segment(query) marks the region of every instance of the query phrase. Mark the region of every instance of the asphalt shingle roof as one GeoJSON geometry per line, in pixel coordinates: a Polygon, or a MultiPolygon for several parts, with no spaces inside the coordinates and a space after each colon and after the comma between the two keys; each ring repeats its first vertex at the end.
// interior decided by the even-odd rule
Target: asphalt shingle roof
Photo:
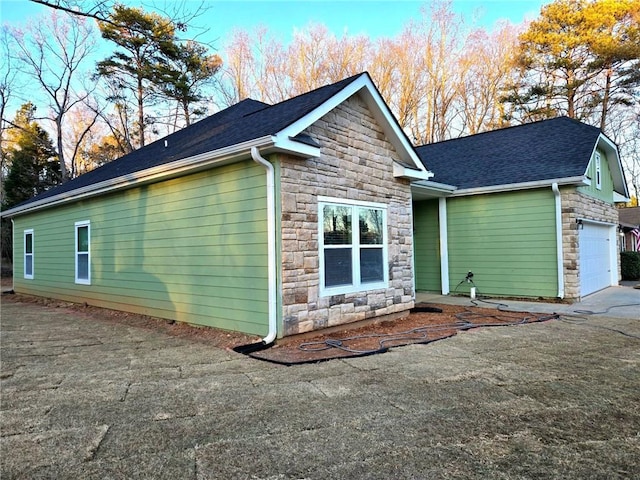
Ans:
{"type": "Polygon", "coordinates": [[[362,74],[358,74],[340,81],[272,105],[249,99],[243,101],[115,160],[43,193],[19,205],[22,206],[63,193],[71,193],[78,189],[169,163],[175,161],[277,133],[309,113],[339,92],[362,74]]]}
{"type": "Polygon", "coordinates": [[[599,129],[566,117],[559,117],[553,119],[501,129],[479,134],[417,147],[416,150],[425,167],[434,173],[433,181],[456,186],[461,189],[502,185],[574,177],[584,175],[600,133],[599,129]]]}

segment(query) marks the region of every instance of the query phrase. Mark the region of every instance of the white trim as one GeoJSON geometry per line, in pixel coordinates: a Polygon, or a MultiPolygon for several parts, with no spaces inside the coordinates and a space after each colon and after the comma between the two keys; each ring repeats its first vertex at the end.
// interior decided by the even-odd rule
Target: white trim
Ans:
{"type": "Polygon", "coordinates": [[[552,190],[554,195],[555,209],[556,248],[556,263],[558,291],[557,297],[561,299],[565,298],[564,271],[563,242],[562,225],[563,225],[562,218],[562,213],[561,194],[557,182],[552,185],[552,190]]]}
{"type": "Polygon", "coordinates": [[[434,173],[426,170],[417,170],[408,168],[394,161],[393,166],[393,174],[395,178],[404,178],[422,180],[428,180],[434,176],[434,173]]]}
{"type": "Polygon", "coordinates": [[[348,205],[368,207],[378,208],[383,209],[387,209],[388,205],[383,203],[375,202],[361,201],[357,200],[347,199],[337,197],[319,196],[317,198],[318,203],[322,202],[327,203],[343,205],[348,205]]]}
{"type": "Polygon", "coordinates": [[[267,218],[268,240],[267,244],[268,254],[268,334],[261,340],[266,345],[271,344],[277,337],[277,267],[276,263],[277,253],[276,248],[275,193],[275,171],[273,165],[261,156],[257,147],[251,147],[251,155],[253,160],[264,167],[266,171],[267,205],[267,218]]]}
{"type": "Polygon", "coordinates": [[[580,185],[585,184],[585,176],[577,176],[575,177],[569,177],[543,180],[510,184],[503,184],[499,185],[473,188],[459,189],[452,193],[452,197],[479,194],[503,192],[538,188],[549,187],[555,183],[559,185],[580,185]]]}
{"type": "Polygon", "coordinates": [[[596,179],[595,186],[597,190],[601,190],[602,188],[602,177],[601,156],[600,154],[597,150],[594,155],[595,165],[595,175],[596,179]]]}
{"type": "Polygon", "coordinates": [[[449,269],[448,246],[448,235],[447,212],[446,197],[440,197],[438,206],[439,228],[440,254],[441,284],[441,291],[442,295],[447,295],[450,293],[449,282],[449,269]]]}
{"type": "Polygon", "coordinates": [[[319,297],[325,297],[335,295],[363,292],[388,288],[389,283],[388,264],[388,206],[384,204],[331,198],[327,197],[318,197],[318,233],[319,277],[319,297]],[[347,207],[351,208],[352,233],[351,244],[324,246],[324,207],[328,205],[347,207]],[[352,268],[351,277],[352,284],[330,287],[325,287],[325,250],[331,248],[350,248],[352,268]],[[360,245],[359,210],[364,208],[382,210],[382,232],[383,236],[381,245],[360,245]],[[367,248],[382,249],[382,266],[383,280],[375,282],[361,282],[360,251],[367,248]]]}
{"type": "Polygon", "coordinates": [[[368,74],[363,73],[330,98],[310,112],[277,133],[277,137],[283,136],[287,138],[294,137],[355,94],[360,93],[363,99],[380,125],[390,141],[400,156],[401,160],[410,165],[415,165],[415,170],[427,172],[414,149],[413,146],[400,127],[384,100],[380,95],[368,74]]]}
{"type": "Polygon", "coordinates": [[[319,158],[321,153],[320,147],[313,146],[284,137],[279,134],[274,137],[274,147],[279,150],[299,155],[305,158],[319,158]]]}
{"type": "Polygon", "coordinates": [[[91,285],[91,229],[89,220],[81,221],[75,222],[74,227],[74,238],[75,252],[74,256],[75,260],[75,284],[91,285]],[[78,248],[78,230],[83,227],[87,227],[87,251],[80,252],[78,248]],[[87,255],[87,278],[79,278],[78,269],[79,264],[78,259],[80,254],[87,255]]]}
{"type": "Polygon", "coordinates": [[[264,147],[273,146],[273,136],[265,136],[257,139],[208,152],[118,177],[93,184],[66,192],[2,212],[2,216],[11,216],[34,211],[71,201],[75,201],[142,184],[166,179],[189,172],[233,162],[246,155],[252,146],[264,147]]]}
{"type": "Polygon", "coordinates": [[[35,250],[35,240],[34,229],[26,229],[23,233],[23,278],[30,280],[34,279],[34,272],[35,264],[34,266],[35,250]],[[28,254],[26,250],[27,235],[31,235],[31,253],[28,254]],[[27,256],[30,255],[31,261],[31,273],[27,275],[27,256]]]}

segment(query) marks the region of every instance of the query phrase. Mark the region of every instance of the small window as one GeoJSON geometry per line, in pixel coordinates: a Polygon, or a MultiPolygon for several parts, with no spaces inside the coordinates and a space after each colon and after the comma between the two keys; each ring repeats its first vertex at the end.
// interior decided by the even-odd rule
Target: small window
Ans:
{"type": "Polygon", "coordinates": [[[81,222],[76,222],[75,227],[75,282],[79,284],[91,284],[90,272],[91,270],[90,259],[90,225],[89,221],[85,221],[81,222]]]}
{"type": "Polygon", "coordinates": [[[34,279],[34,233],[33,229],[24,231],[24,279],[34,279]]]}
{"type": "Polygon", "coordinates": [[[596,188],[599,190],[603,189],[602,188],[602,183],[601,162],[601,157],[599,152],[595,152],[595,166],[596,188]]]}
{"type": "Polygon", "coordinates": [[[387,287],[388,277],[386,266],[387,251],[386,238],[386,206],[361,202],[350,204],[338,203],[328,199],[319,203],[320,264],[321,296],[340,294],[387,287]]]}

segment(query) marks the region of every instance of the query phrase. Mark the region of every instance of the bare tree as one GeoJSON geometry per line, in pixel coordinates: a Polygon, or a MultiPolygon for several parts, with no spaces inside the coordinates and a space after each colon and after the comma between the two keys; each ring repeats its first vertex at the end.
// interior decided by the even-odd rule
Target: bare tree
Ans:
{"type": "Polygon", "coordinates": [[[23,71],[35,80],[46,96],[51,114],[50,119],[55,127],[55,142],[59,158],[61,174],[63,181],[70,177],[67,164],[72,161],[65,156],[68,149],[75,150],[73,146],[65,146],[66,138],[64,134],[66,126],[66,118],[70,111],[90,97],[93,87],[83,88],[79,84],[84,73],[83,68],[95,48],[95,33],[92,27],[83,20],[53,12],[49,15],[41,17],[27,25],[25,29],[15,28],[10,30],[17,47],[17,52],[23,71]]]}

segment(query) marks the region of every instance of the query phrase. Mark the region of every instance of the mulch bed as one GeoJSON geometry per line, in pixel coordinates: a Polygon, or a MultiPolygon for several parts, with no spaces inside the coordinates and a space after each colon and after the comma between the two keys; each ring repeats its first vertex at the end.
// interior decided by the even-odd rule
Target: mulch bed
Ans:
{"type": "Polygon", "coordinates": [[[418,304],[412,313],[406,317],[397,320],[374,323],[358,328],[345,327],[343,331],[302,338],[289,337],[270,347],[254,351],[250,346],[241,347],[234,350],[245,353],[253,358],[286,365],[313,363],[341,358],[348,358],[383,353],[391,348],[414,344],[425,344],[453,336],[460,332],[476,328],[498,326],[513,326],[555,319],[556,315],[543,315],[474,307],[467,307],[437,304],[418,304]],[[419,310],[440,310],[440,312],[428,312],[419,310]]]}

